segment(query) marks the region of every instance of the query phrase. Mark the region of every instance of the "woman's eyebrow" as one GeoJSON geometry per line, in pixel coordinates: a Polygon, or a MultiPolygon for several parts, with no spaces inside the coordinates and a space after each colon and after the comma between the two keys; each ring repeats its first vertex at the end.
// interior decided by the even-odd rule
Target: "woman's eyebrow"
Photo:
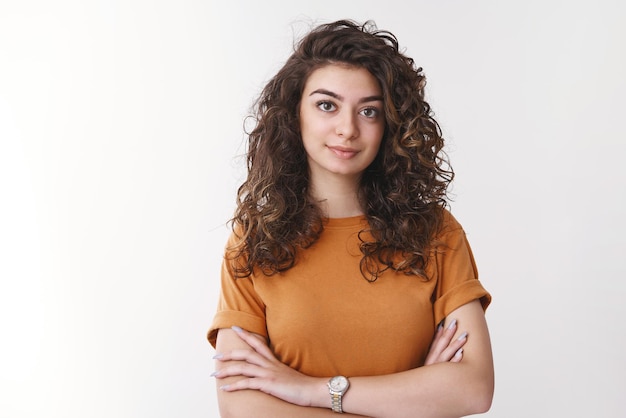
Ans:
{"type": "Polygon", "coordinates": [[[344,97],[338,94],[328,90],[324,89],[317,89],[312,92],[311,92],[309,96],[311,96],[315,94],[322,94],[330,96],[338,100],[343,101],[344,97]]]}
{"type": "MultiPolygon", "coordinates": [[[[344,101],[344,97],[336,93],[329,90],[323,89],[317,89],[311,92],[309,96],[316,94],[322,94],[327,95],[336,99],[340,101],[344,101]]],[[[360,99],[357,103],[362,103],[376,101],[383,101],[382,96],[376,95],[367,96],[360,99]]]]}

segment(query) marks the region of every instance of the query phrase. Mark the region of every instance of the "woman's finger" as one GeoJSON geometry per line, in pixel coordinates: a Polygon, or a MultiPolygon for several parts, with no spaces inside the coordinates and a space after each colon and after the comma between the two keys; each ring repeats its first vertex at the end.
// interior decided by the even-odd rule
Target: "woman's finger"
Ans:
{"type": "Polygon", "coordinates": [[[249,363],[233,363],[221,368],[221,369],[212,373],[212,376],[221,379],[228,377],[237,376],[245,376],[249,378],[262,378],[266,376],[266,369],[261,366],[249,363]]]}
{"type": "Polygon", "coordinates": [[[429,352],[426,357],[424,365],[429,365],[441,362],[459,362],[462,358],[462,354],[457,351],[464,346],[467,340],[467,333],[465,332],[455,339],[453,338],[457,330],[457,324],[456,320],[452,320],[448,326],[444,328],[439,326],[432,343],[429,352]]]}
{"type": "Polygon", "coordinates": [[[439,356],[439,361],[451,361],[458,352],[458,350],[464,346],[467,341],[467,336],[468,336],[467,332],[463,332],[459,337],[451,341],[448,346],[439,356]]]}
{"type": "Polygon", "coordinates": [[[457,363],[461,361],[463,356],[463,348],[460,348],[454,355],[450,360],[450,362],[455,363],[457,363]]]}
{"type": "Polygon", "coordinates": [[[444,328],[442,324],[438,328],[426,358],[425,365],[433,364],[439,362],[450,360],[448,359],[442,359],[442,355],[449,346],[452,339],[456,331],[457,322],[454,318],[447,327],[444,328]]]}
{"type": "Polygon", "coordinates": [[[235,361],[242,361],[262,367],[266,367],[270,365],[270,362],[263,356],[255,351],[248,349],[238,349],[223,353],[216,354],[213,358],[218,361],[222,362],[235,361]]]}
{"type": "Polygon", "coordinates": [[[275,357],[273,353],[269,348],[266,343],[257,336],[237,326],[233,326],[232,328],[239,337],[258,353],[262,355],[266,359],[274,361],[275,357]]]}

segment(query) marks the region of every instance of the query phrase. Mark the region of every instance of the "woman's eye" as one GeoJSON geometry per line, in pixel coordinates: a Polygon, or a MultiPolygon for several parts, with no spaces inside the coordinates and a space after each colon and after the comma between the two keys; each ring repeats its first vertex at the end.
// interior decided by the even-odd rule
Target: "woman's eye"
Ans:
{"type": "Polygon", "coordinates": [[[361,111],[361,113],[362,115],[368,118],[374,118],[379,115],[379,110],[376,108],[366,108],[361,111]]]}
{"type": "Polygon", "coordinates": [[[329,112],[335,110],[335,105],[331,102],[326,101],[322,101],[322,102],[317,103],[317,107],[321,110],[325,112],[329,112]]]}

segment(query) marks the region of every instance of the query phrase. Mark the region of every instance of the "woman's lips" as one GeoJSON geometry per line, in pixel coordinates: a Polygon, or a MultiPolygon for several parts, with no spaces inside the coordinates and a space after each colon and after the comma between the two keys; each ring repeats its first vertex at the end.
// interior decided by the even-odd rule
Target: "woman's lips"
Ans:
{"type": "Polygon", "coordinates": [[[358,152],[358,150],[353,149],[349,148],[333,146],[329,146],[328,148],[338,157],[342,159],[349,159],[355,156],[358,152]]]}

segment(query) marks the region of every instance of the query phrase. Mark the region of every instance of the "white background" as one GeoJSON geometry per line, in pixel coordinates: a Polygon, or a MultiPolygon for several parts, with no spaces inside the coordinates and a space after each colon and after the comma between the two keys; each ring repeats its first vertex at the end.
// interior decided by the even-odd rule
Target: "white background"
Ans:
{"type": "Polygon", "coordinates": [[[487,314],[494,343],[497,387],[490,417],[625,417],[626,365],[624,350],[626,269],[625,173],[626,17],[622,1],[314,1],[13,1],[0,1],[0,417],[217,417],[210,347],[205,338],[217,301],[219,263],[237,186],[242,178],[242,121],[258,91],[289,55],[293,37],[303,34],[310,24],[343,18],[374,19],[380,28],[391,30],[428,76],[427,94],[448,141],[448,151],[457,174],[452,211],[468,231],[483,282],[495,298],[487,314]]]}

